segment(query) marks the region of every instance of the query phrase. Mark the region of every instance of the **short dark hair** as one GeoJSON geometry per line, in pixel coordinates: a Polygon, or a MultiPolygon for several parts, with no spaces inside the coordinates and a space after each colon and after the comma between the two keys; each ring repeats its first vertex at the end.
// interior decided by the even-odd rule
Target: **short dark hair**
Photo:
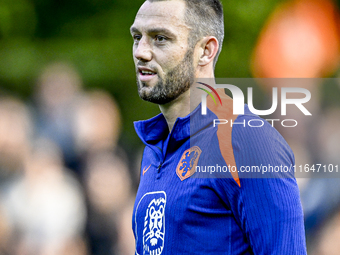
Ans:
{"type": "MultiPolygon", "coordinates": [[[[188,42],[191,47],[195,46],[197,42],[205,36],[215,36],[219,43],[219,48],[214,60],[214,67],[216,63],[219,55],[221,51],[224,37],[224,23],[223,8],[220,0],[182,0],[186,3],[185,21],[188,26],[192,27],[189,38],[188,42]]],[[[170,0],[146,0],[150,2],[165,1],[172,1],[170,0]]]]}

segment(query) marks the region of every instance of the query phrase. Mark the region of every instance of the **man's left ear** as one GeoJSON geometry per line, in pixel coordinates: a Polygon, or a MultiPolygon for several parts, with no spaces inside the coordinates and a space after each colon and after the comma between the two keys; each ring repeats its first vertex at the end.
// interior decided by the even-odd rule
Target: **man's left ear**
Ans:
{"type": "Polygon", "coordinates": [[[204,66],[212,62],[213,62],[214,59],[218,51],[219,45],[218,40],[215,38],[217,37],[209,36],[203,38],[200,43],[200,53],[198,65],[204,66]]]}

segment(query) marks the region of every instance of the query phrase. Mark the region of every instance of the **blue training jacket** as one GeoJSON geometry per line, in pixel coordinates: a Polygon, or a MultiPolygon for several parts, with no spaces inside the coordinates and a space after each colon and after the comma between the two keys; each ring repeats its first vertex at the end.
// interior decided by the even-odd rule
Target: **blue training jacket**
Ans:
{"type": "Polygon", "coordinates": [[[244,254],[283,255],[306,254],[306,249],[303,216],[298,187],[292,169],[294,165],[294,154],[281,135],[267,122],[252,114],[245,104],[245,115],[232,116],[232,99],[222,94],[223,107],[208,101],[207,115],[201,116],[201,105],[185,118],[178,118],[170,135],[164,115],[160,114],[150,120],[135,122],[136,132],[146,146],[141,165],[140,182],[135,202],[132,221],[136,244],[135,254],[167,255],[188,254],[228,254],[233,255],[244,254]],[[219,125],[213,125],[216,119],[228,120],[219,125]]]}

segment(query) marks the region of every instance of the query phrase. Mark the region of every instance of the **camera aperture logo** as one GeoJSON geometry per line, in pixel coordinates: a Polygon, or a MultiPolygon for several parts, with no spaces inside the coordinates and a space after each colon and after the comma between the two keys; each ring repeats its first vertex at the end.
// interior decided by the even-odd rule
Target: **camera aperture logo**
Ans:
{"type": "MultiPolygon", "coordinates": [[[[306,116],[313,116],[304,105],[311,100],[311,95],[310,91],[304,88],[290,87],[281,87],[281,116],[287,116],[287,105],[294,105],[306,116]],[[302,95],[304,97],[293,99],[286,97],[290,93],[302,95]]],[[[234,85],[228,84],[214,84],[215,89],[210,85],[199,82],[197,83],[204,85],[215,93],[220,101],[222,106],[222,101],[215,88],[229,89],[232,94],[233,102],[233,115],[244,115],[244,111],[245,97],[241,89],[234,85]]],[[[256,115],[266,116],[275,113],[279,104],[278,88],[274,87],[272,90],[272,104],[269,110],[259,110],[254,107],[253,100],[253,87],[247,87],[248,97],[248,102],[247,103],[250,111],[256,115]]],[[[236,124],[240,124],[244,126],[255,127],[261,127],[265,124],[263,120],[258,118],[250,120],[247,122],[236,123],[231,120],[223,119],[214,119],[214,127],[218,125],[230,124],[232,126],[236,124]]],[[[274,127],[275,122],[280,122],[283,127],[295,127],[298,125],[298,121],[294,119],[286,119],[282,120],[278,119],[265,119],[274,127]]],[[[207,115],[207,96],[202,94],[201,105],[201,115],[207,115]]],[[[196,87],[208,93],[212,98],[216,106],[217,105],[212,93],[202,88],[196,87]]]]}
{"type": "MultiPolygon", "coordinates": [[[[216,90],[211,86],[205,83],[200,82],[196,82],[198,83],[205,86],[211,90],[212,90],[219,100],[220,104],[223,105],[222,102],[222,101],[216,90]]],[[[216,106],[217,104],[217,103],[213,95],[212,94],[212,93],[205,89],[200,87],[197,87],[197,88],[202,90],[206,92],[206,93],[210,95],[210,96],[213,100],[216,106]]],[[[206,102],[205,104],[205,114],[202,113],[202,115],[206,115],[206,102]]]]}

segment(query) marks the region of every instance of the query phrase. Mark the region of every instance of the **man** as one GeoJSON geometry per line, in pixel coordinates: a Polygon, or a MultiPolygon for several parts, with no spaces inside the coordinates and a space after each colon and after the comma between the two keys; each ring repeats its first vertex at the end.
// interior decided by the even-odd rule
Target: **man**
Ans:
{"type": "MultiPolygon", "coordinates": [[[[204,78],[214,79],[214,67],[221,48],[224,34],[222,5],[218,0],[146,0],[140,8],[130,31],[134,40],[133,54],[136,67],[138,92],[141,98],[147,101],[158,104],[162,113],[150,120],[135,122],[135,130],[146,146],[141,165],[140,183],[136,198],[133,215],[133,229],[136,241],[136,254],[298,254],[306,254],[302,211],[297,184],[291,172],[283,173],[282,178],[251,178],[258,176],[246,175],[239,171],[241,167],[258,165],[285,166],[294,164],[294,157],[289,147],[276,130],[267,123],[259,128],[252,128],[241,125],[228,126],[222,125],[214,127],[213,119],[230,119],[235,123],[245,123],[249,118],[262,120],[250,112],[245,104],[245,115],[232,115],[232,99],[225,95],[223,91],[218,92],[221,105],[215,105],[211,98],[207,99],[207,115],[201,115],[200,95],[194,95],[201,90],[195,88],[197,79],[204,78]],[[203,167],[214,166],[223,172],[207,177],[203,167]]],[[[202,85],[213,89],[214,84],[201,83],[202,85]]]]}

